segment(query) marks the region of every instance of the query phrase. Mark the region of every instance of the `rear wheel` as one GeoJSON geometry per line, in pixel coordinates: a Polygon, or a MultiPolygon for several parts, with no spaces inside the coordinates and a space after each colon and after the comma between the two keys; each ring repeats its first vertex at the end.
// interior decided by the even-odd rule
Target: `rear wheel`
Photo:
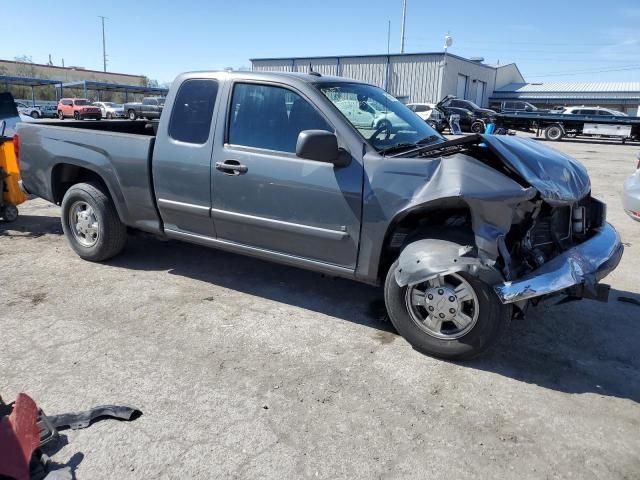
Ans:
{"type": "Polygon", "coordinates": [[[114,118],[113,117],[111,112],[107,112],[106,117],[106,118],[110,120],[110,119],[114,118]]]}
{"type": "Polygon", "coordinates": [[[112,200],[101,185],[92,183],[82,183],[72,186],[66,193],[62,202],[62,224],[65,235],[71,247],[81,258],[91,261],[102,261],[110,258],[121,252],[126,244],[127,234],[125,225],[121,222],[112,200]]]}
{"type": "Polygon", "coordinates": [[[34,110],[35,111],[31,112],[31,117],[34,119],[39,119],[40,117],[40,116],[38,112],[34,110]]]}
{"type": "Polygon", "coordinates": [[[439,276],[419,284],[401,287],[396,283],[395,274],[399,264],[397,260],[389,270],[385,284],[385,302],[389,316],[395,328],[416,350],[429,355],[452,360],[462,360],[471,358],[485,351],[498,340],[510,321],[510,308],[502,304],[490,286],[476,277],[463,272],[439,276]]]}
{"type": "Polygon", "coordinates": [[[550,125],[545,129],[544,134],[546,139],[552,141],[559,141],[563,137],[563,133],[562,128],[558,125],[550,125]]]}

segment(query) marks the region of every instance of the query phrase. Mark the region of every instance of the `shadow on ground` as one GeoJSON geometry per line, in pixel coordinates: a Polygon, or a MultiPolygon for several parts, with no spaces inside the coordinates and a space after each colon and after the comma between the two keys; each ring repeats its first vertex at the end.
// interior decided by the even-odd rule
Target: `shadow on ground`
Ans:
{"type": "MultiPolygon", "coordinates": [[[[524,382],[567,393],[590,393],[640,401],[640,332],[636,321],[640,318],[640,306],[634,301],[618,301],[619,296],[640,301],[640,295],[612,290],[608,304],[586,300],[559,305],[548,303],[530,309],[526,320],[514,321],[499,345],[479,358],[460,364],[467,368],[488,371],[524,382]]],[[[223,287],[324,314],[386,332],[394,333],[392,325],[386,321],[381,289],[352,281],[327,277],[311,272],[194,245],[133,237],[124,254],[112,260],[110,265],[128,269],[162,271],[211,283],[223,287]]]]}
{"type": "Polygon", "coordinates": [[[20,214],[14,222],[7,222],[0,219],[0,236],[37,238],[49,234],[61,235],[63,232],[59,215],[58,216],[24,215],[20,214]]]}

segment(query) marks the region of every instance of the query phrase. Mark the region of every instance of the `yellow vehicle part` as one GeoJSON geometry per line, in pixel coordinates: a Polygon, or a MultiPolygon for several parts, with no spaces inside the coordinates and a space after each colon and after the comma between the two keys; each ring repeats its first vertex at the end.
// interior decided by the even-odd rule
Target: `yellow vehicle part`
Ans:
{"type": "Polygon", "coordinates": [[[16,158],[12,141],[10,139],[3,141],[0,140],[0,167],[7,176],[4,180],[4,188],[2,192],[2,201],[0,204],[11,204],[16,206],[26,201],[27,197],[25,193],[20,190],[18,183],[20,176],[19,166],[16,158]]]}

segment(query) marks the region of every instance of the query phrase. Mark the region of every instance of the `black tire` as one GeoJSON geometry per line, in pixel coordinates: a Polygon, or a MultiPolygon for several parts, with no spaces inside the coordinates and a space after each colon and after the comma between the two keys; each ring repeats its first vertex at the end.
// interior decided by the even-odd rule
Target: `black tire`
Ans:
{"type": "Polygon", "coordinates": [[[112,200],[102,185],[95,183],[79,183],[71,187],[64,196],[61,207],[62,227],[68,242],[73,250],[82,258],[89,261],[98,262],[106,260],[118,254],[124,249],[127,239],[127,233],[125,225],[121,222],[112,200]],[[74,234],[73,228],[70,224],[70,209],[78,202],[84,202],[91,206],[98,222],[98,232],[96,244],[90,246],[82,245],[77,239],[74,234]]]}
{"type": "Polygon", "coordinates": [[[12,222],[17,220],[19,213],[18,208],[14,205],[10,204],[6,204],[0,208],[0,218],[4,219],[7,222],[12,222]]]}
{"type": "Polygon", "coordinates": [[[137,119],[137,116],[135,111],[133,110],[129,110],[128,112],[128,116],[129,120],[133,121],[137,119]]]}
{"type": "Polygon", "coordinates": [[[59,120],[64,120],[64,115],[62,111],[58,111],[58,114],[57,115],[59,120]]]}
{"type": "Polygon", "coordinates": [[[546,139],[552,141],[557,141],[561,140],[563,136],[563,132],[562,128],[558,125],[550,125],[545,129],[544,134],[546,139]]]}
{"type": "Polygon", "coordinates": [[[112,113],[108,112],[107,111],[106,118],[110,120],[113,118],[112,116],[112,113]]]}
{"type": "Polygon", "coordinates": [[[30,116],[34,119],[39,119],[40,117],[39,113],[38,112],[34,110],[34,111],[30,113],[32,114],[30,116]]]}
{"type": "Polygon", "coordinates": [[[397,259],[389,270],[386,279],[384,288],[385,304],[391,321],[398,332],[418,351],[428,355],[450,360],[467,360],[480,354],[496,343],[510,323],[511,313],[510,307],[502,304],[490,286],[479,279],[466,273],[458,273],[471,287],[477,296],[479,307],[477,319],[471,330],[459,338],[453,339],[441,339],[431,335],[419,328],[410,316],[405,299],[408,286],[400,287],[395,280],[395,273],[398,266],[397,259]]]}
{"type": "Polygon", "coordinates": [[[74,112],[73,116],[74,120],[80,120],[81,118],[79,112],[75,111],[77,112],[74,112]]]}
{"type": "Polygon", "coordinates": [[[477,120],[472,123],[470,127],[471,132],[477,134],[484,133],[485,129],[485,123],[477,120]]]}

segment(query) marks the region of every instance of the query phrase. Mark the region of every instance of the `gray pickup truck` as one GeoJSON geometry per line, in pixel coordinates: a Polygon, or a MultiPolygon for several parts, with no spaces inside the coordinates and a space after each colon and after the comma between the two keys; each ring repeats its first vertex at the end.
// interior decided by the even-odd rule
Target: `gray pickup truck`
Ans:
{"type": "Polygon", "coordinates": [[[25,123],[17,127],[24,190],[62,206],[62,227],[73,250],[84,259],[101,262],[122,252],[130,229],[271,260],[384,287],[385,302],[393,326],[418,350],[438,357],[461,359],[470,358],[493,344],[514,316],[523,316],[528,305],[553,294],[607,300],[608,287],[598,282],[619,264],[623,249],[617,232],[605,220],[605,205],[590,196],[590,182],[585,168],[576,161],[536,141],[504,136],[473,135],[448,141],[397,100],[376,86],[340,78],[310,74],[243,72],[198,72],[179,75],[172,87],[160,122],[25,123]],[[367,111],[373,106],[387,113],[387,121],[374,125],[356,121],[358,110],[367,111]]]}

